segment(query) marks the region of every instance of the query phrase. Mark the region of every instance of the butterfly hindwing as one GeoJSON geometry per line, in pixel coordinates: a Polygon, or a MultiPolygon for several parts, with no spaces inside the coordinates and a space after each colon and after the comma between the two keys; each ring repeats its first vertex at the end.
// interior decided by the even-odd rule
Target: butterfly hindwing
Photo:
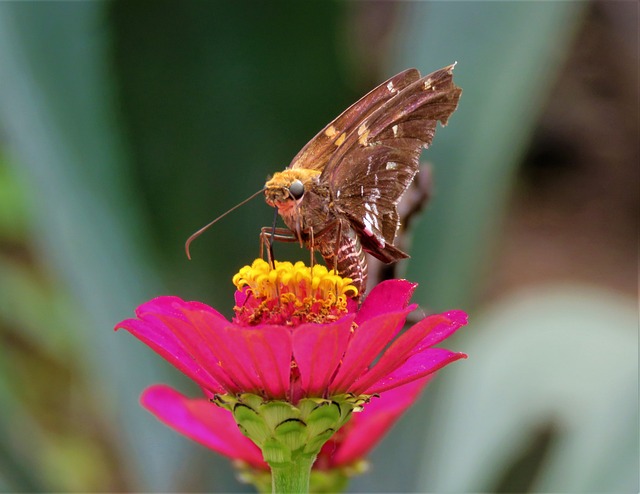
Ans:
{"type": "Polygon", "coordinates": [[[330,157],[320,179],[328,183],[337,206],[351,221],[363,236],[363,246],[375,256],[385,261],[402,253],[392,246],[399,225],[397,210],[398,202],[418,170],[421,149],[428,147],[433,139],[438,120],[443,126],[456,108],[461,91],[452,81],[452,65],[413,82],[387,100],[370,113],[350,133],[330,157]]]}
{"type": "Polygon", "coordinates": [[[388,259],[382,251],[391,248],[398,228],[397,202],[408,186],[417,172],[417,168],[414,164],[419,153],[391,147],[387,145],[381,145],[375,148],[366,147],[359,148],[344,158],[346,167],[350,165],[354,173],[353,179],[343,184],[335,191],[334,196],[337,208],[347,217],[363,237],[362,242],[367,251],[387,262],[398,259],[388,259]],[[365,162],[365,166],[354,166],[365,162]]]}

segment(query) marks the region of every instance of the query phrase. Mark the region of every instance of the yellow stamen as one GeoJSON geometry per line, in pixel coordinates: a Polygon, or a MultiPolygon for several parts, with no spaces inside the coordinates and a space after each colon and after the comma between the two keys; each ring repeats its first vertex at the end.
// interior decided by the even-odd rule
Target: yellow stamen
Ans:
{"type": "Polygon", "coordinates": [[[275,268],[262,259],[256,259],[251,266],[244,266],[233,278],[234,284],[239,291],[247,287],[259,305],[251,309],[252,315],[247,318],[246,309],[237,307],[236,313],[239,317],[239,311],[244,313],[244,319],[252,322],[264,322],[266,313],[277,316],[274,312],[280,312],[281,317],[286,314],[290,320],[295,320],[294,324],[303,321],[316,321],[321,322],[334,319],[347,311],[347,299],[357,297],[358,291],[350,278],[344,278],[322,265],[315,265],[311,268],[300,262],[293,263],[275,261],[275,268]]]}
{"type": "Polygon", "coordinates": [[[233,278],[234,284],[239,290],[248,285],[255,296],[261,298],[272,298],[277,297],[279,287],[279,293],[291,293],[300,298],[311,296],[319,300],[331,298],[354,297],[358,294],[357,288],[351,284],[352,280],[348,278],[344,278],[336,274],[334,270],[329,271],[325,266],[317,264],[310,268],[300,261],[295,263],[275,261],[275,269],[262,259],[256,259],[251,266],[244,266],[233,278]]]}

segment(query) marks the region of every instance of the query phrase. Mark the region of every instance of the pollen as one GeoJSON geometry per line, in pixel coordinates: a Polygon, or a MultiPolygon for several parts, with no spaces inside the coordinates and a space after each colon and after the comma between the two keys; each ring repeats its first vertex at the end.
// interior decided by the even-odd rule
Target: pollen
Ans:
{"type": "Polygon", "coordinates": [[[244,266],[233,278],[233,282],[239,292],[245,295],[235,307],[236,321],[252,325],[264,323],[294,325],[306,322],[330,322],[346,314],[349,299],[357,297],[358,291],[349,278],[339,276],[334,270],[329,270],[324,266],[319,264],[309,267],[302,262],[291,263],[275,261],[275,268],[262,259],[256,259],[251,266],[244,266]]]}

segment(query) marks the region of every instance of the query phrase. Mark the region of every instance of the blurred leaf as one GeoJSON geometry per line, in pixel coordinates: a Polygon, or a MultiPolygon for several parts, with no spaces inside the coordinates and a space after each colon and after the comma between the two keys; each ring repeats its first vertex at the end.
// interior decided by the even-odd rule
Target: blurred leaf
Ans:
{"type": "Polygon", "coordinates": [[[105,412],[111,414],[112,422],[123,425],[118,442],[124,452],[132,452],[127,464],[143,479],[141,485],[170,491],[172,484],[171,464],[183,453],[182,444],[169,434],[156,432],[146,413],[138,407],[137,397],[146,384],[161,379],[161,369],[168,368],[146,349],[124,336],[112,334],[114,323],[131,313],[136,303],[160,291],[156,280],[143,257],[142,225],[133,194],[126,187],[126,154],[113,112],[114,102],[106,58],[108,42],[103,15],[104,3],[4,3],[0,5],[0,65],[4,75],[0,83],[1,110],[6,132],[21,164],[20,170],[36,191],[33,203],[38,215],[35,221],[40,258],[50,263],[56,275],[69,287],[76,300],[76,310],[84,312],[89,322],[85,327],[70,327],[84,344],[84,357],[91,363],[90,375],[105,412]]]}
{"type": "Polygon", "coordinates": [[[27,265],[21,265],[0,257],[0,306],[1,322],[12,327],[20,328],[22,338],[28,340],[30,344],[44,349],[49,352],[60,354],[73,346],[68,343],[75,336],[72,328],[79,326],[81,319],[78,314],[73,313],[73,305],[67,294],[48,285],[48,280],[27,265]]]}
{"type": "Polygon", "coordinates": [[[396,69],[417,65],[428,72],[457,60],[454,78],[463,91],[458,110],[451,118],[448,127],[439,129],[433,145],[422,157],[433,163],[434,194],[430,206],[415,232],[414,244],[407,270],[409,279],[421,282],[415,296],[423,306],[437,311],[460,307],[469,308],[484,276],[489,276],[489,253],[495,242],[515,170],[529,142],[544,101],[578,27],[585,4],[569,2],[430,2],[409,4],[401,28],[405,36],[396,49],[396,56],[391,62],[396,69]]]}
{"type": "Polygon", "coordinates": [[[533,492],[638,492],[638,333],[638,315],[632,301],[606,291],[571,285],[550,285],[527,290],[503,300],[474,322],[465,341],[465,350],[470,356],[469,360],[439,376],[442,386],[437,403],[432,403],[433,417],[423,438],[428,439],[429,453],[425,451],[417,491],[464,492],[493,491],[496,482],[510,464],[545,426],[551,425],[553,437],[539,474],[533,478],[533,492]]]}
{"type": "MultiPolygon", "coordinates": [[[[32,424],[28,412],[14,399],[14,393],[8,382],[9,373],[0,372],[0,415],[3,419],[0,423],[0,434],[3,439],[0,443],[0,492],[44,492],[48,486],[41,477],[40,472],[34,470],[33,458],[29,453],[31,447],[38,446],[32,439],[32,434],[23,435],[15,442],[16,432],[33,431],[32,424]]],[[[4,358],[4,352],[0,349],[0,356],[4,358]]]]}
{"type": "Polygon", "coordinates": [[[17,177],[15,172],[9,166],[0,148],[0,236],[5,242],[12,241],[21,236],[25,233],[26,227],[27,210],[26,189],[17,177]]]}
{"type": "Polygon", "coordinates": [[[86,363],[77,349],[83,347],[83,341],[73,337],[71,328],[80,326],[80,321],[67,294],[59,289],[55,290],[36,268],[25,259],[21,264],[0,256],[0,377],[3,381],[0,391],[1,425],[5,458],[0,460],[0,466],[10,464],[5,470],[10,471],[14,490],[33,490],[33,481],[48,487],[35,490],[59,490],[122,489],[122,479],[112,472],[121,470],[122,459],[114,455],[115,445],[110,436],[112,426],[105,426],[105,418],[96,403],[99,398],[90,392],[95,387],[86,381],[86,363]],[[78,456],[83,459],[83,468],[78,468],[78,456]]]}

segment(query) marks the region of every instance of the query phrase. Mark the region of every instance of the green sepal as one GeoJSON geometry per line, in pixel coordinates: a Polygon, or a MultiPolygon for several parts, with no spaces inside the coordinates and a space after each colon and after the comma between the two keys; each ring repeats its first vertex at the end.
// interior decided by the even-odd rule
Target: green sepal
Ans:
{"type": "Polygon", "coordinates": [[[244,435],[252,439],[255,443],[259,445],[265,442],[270,436],[269,429],[266,424],[263,416],[248,406],[241,404],[239,404],[234,407],[233,416],[244,435]]]}
{"type": "Polygon", "coordinates": [[[264,460],[270,465],[281,464],[287,463],[292,461],[292,451],[275,438],[269,438],[262,444],[261,448],[264,460]]]}
{"type": "Polygon", "coordinates": [[[320,404],[309,413],[307,421],[310,430],[310,434],[314,435],[322,433],[328,429],[336,429],[336,424],[344,425],[347,421],[343,415],[339,404],[335,402],[326,402],[320,404]]]}
{"type": "Polygon", "coordinates": [[[305,441],[309,436],[309,429],[307,425],[299,419],[289,419],[277,425],[274,431],[274,435],[281,443],[292,451],[297,451],[305,446],[305,441]]]}
{"type": "Polygon", "coordinates": [[[291,420],[295,420],[300,418],[300,411],[293,407],[289,403],[282,401],[271,401],[263,404],[258,407],[259,413],[264,417],[265,421],[271,430],[275,430],[281,423],[291,420]]]}
{"type": "Polygon", "coordinates": [[[369,400],[370,396],[355,396],[347,394],[335,396],[330,399],[320,398],[303,398],[295,405],[283,400],[272,400],[266,401],[259,395],[248,393],[237,395],[216,395],[213,400],[219,406],[231,411],[241,431],[262,449],[265,461],[269,462],[267,457],[274,461],[291,461],[298,455],[317,454],[324,443],[350,419],[352,412],[361,410],[364,403],[369,400]]]}
{"type": "Polygon", "coordinates": [[[309,439],[307,443],[304,448],[304,453],[308,454],[314,452],[319,452],[325,442],[329,440],[338,429],[326,429],[325,431],[309,439]]]}

